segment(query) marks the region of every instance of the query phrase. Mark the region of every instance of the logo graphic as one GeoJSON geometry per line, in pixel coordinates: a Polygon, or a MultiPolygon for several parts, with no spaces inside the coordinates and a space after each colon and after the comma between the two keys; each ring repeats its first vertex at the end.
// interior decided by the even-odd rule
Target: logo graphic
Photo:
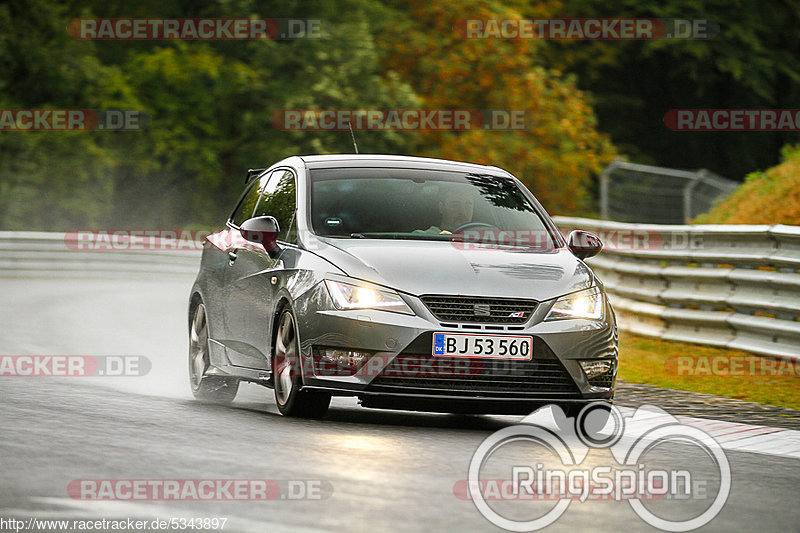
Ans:
{"type": "Polygon", "coordinates": [[[434,333],[434,355],[444,355],[445,347],[444,342],[445,344],[445,335],[441,333],[434,333]]]}
{"type": "Polygon", "coordinates": [[[491,309],[489,304],[474,304],[473,308],[473,312],[475,316],[491,316],[491,309]]]}
{"type": "Polygon", "coordinates": [[[691,531],[708,523],[716,517],[726,502],[731,489],[731,473],[728,461],[719,444],[704,431],[682,423],[658,407],[646,405],[636,409],[618,408],[602,401],[585,406],[574,419],[566,416],[559,406],[547,406],[525,417],[520,424],[504,428],[491,435],[481,443],[470,461],[467,483],[455,483],[454,492],[458,497],[467,490],[478,511],[493,524],[509,531],[522,532],[537,531],[552,524],[565,513],[573,500],[626,500],[641,519],[659,529],[674,532],[691,531]],[[524,445],[526,452],[516,454],[527,463],[513,465],[511,479],[495,479],[480,474],[489,461],[508,460],[513,449],[524,445]],[[500,500],[519,502],[545,502],[552,505],[547,511],[533,519],[520,520],[517,513],[510,517],[508,508],[494,503],[500,500]],[[697,474],[714,479],[715,490],[709,490],[690,470],[689,457],[699,452],[700,461],[711,461],[712,468],[699,468],[697,474]],[[647,503],[673,502],[689,510],[678,516],[660,517],[647,503]],[[678,463],[675,469],[653,468],[664,464],[663,452],[666,446],[680,446],[682,450],[677,461],[674,454],[667,457],[678,463]],[[590,452],[609,453],[616,465],[586,459],[590,452]],[[652,464],[647,464],[650,453],[660,458],[652,464]],[[687,499],[698,500],[699,505],[685,506],[687,499]]]}

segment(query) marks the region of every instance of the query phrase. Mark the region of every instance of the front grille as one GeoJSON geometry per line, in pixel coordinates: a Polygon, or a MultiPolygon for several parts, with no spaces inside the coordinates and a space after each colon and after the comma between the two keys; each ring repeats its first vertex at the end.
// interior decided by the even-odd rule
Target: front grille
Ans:
{"type": "Polygon", "coordinates": [[[580,393],[572,378],[555,356],[540,339],[534,338],[534,355],[532,361],[447,357],[436,357],[430,354],[432,344],[432,333],[421,336],[391,362],[371,383],[366,390],[372,392],[418,394],[447,397],[454,396],[532,399],[545,397],[580,398],[580,393]]]}
{"type": "Polygon", "coordinates": [[[424,295],[421,299],[438,320],[449,322],[492,323],[521,324],[527,322],[536,307],[537,302],[533,300],[522,299],[450,296],[444,295],[424,295]]]}

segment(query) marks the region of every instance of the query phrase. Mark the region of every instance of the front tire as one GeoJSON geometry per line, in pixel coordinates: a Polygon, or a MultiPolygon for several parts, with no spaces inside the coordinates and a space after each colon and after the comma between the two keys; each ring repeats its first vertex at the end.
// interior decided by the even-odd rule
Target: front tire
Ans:
{"type": "Polygon", "coordinates": [[[228,404],[233,401],[238,391],[239,383],[237,379],[205,375],[210,367],[210,358],[208,341],[209,337],[206,309],[202,302],[195,307],[190,328],[189,369],[190,386],[195,399],[208,402],[228,404]]]}
{"type": "Polygon", "coordinates": [[[329,407],[331,395],[318,391],[301,390],[302,384],[302,368],[299,355],[296,322],[290,310],[284,310],[280,316],[273,346],[272,368],[275,397],[278,408],[282,415],[307,418],[319,418],[325,415],[329,407]]]}

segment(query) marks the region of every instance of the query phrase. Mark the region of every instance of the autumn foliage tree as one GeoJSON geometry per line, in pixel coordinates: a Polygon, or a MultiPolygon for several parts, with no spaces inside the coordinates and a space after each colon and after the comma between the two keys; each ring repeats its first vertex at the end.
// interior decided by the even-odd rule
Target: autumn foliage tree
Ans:
{"type": "Polygon", "coordinates": [[[567,214],[581,213],[587,211],[592,180],[614,156],[614,150],[608,138],[597,130],[595,117],[586,95],[577,89],[574,80],[558,71],[542,67],[536,58],[543,42],[530,40],[466,39],[463,30],[463,19],[512,19],[553,16],[559,6],[559,2],[543,2],[534,7],[476,0],[463,1],[456,10],[444,0],[415,0],[396,8],[402,13],[379,33],[379,42],[386,56],[385,69],[400,73],[430,109],[526,110],[525,128],[518,130],[473,129],[466,131],[425,131],[422,152],[428,155],[502,166],[521,178],[551,212],[567,214]]]}

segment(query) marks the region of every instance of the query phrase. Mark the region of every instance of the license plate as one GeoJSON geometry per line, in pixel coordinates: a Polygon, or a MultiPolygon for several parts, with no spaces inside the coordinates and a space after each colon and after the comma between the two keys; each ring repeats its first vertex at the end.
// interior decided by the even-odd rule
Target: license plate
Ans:
{"type": "Polygon", "coordinates": [[[452,333],[436,332],[433,336],[433,355],[445,357],[469,357],[499,359],[531,360],[533,351],[533,338],[529,336],[489,335],[465,333],[452,333]]]}

